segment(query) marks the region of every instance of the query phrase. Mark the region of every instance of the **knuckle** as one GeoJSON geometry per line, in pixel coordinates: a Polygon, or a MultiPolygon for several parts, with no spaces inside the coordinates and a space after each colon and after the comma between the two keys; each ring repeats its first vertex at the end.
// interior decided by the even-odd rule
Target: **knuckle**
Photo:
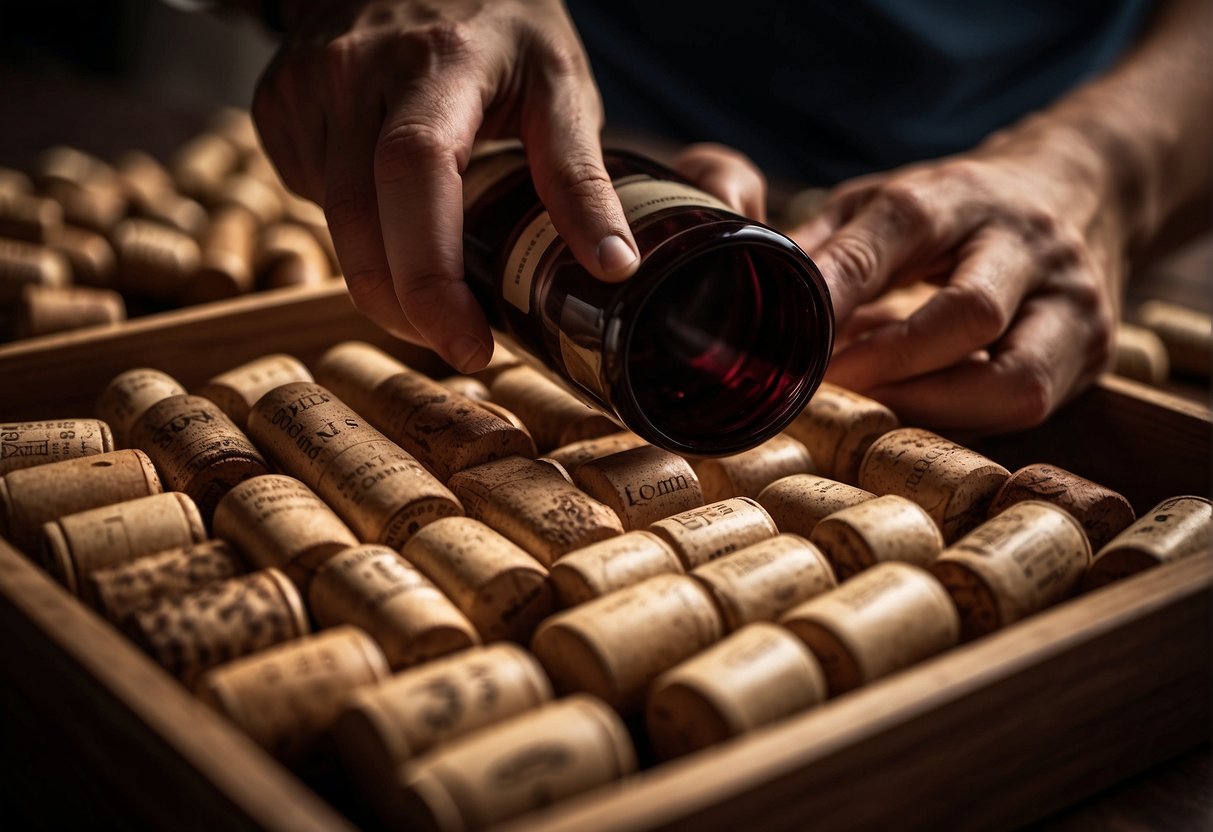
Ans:
{"type": "Polygon", "coordinates": [[[586,156],[579,157],[575,156],[559,161],[553,168],[549,185],[581,198],[598,198],[607,196],[612,189],[610,180],[602,166],[596,161],[586,156]]]}
{"type": "Polygon", "coordinates": [[[441,20],[429,23],[411,30],[401,35],[401,45],[416,59],[435,62],[462,59],[473,53],[474,37],[468,25],[460,21],[441,20]]]}
{"type": "Polygon", "coordinates": [[[404,124],[393,127],[383,135],[376,148],[374,161],[376,177],[379,181],[388,183],[399,180],[419,170],[432,170],[441,166],[451,155],[453,151],[439,131],[430,125],[420,124],[404,124]]]}
{"type": "Polygon", "coordinates": [[[882,190],[880,197],[883,203],[887,216],[897,229],[908,232],[929,229],[932,224],[931,202],[924,185],[904,179],[888,183],[882,190]]]}
{"type": "Polygon", "coordinates": [[[879,258],[873,246],[864,238],[851,234],[841,234],[836,236],[830,251],[836,279],[853,292],[864,294],[867,287],[879,266],[879,258]]]}
{"type": "Polygon", "coordinates": [[[1016,427],[1024,428],[1033,427],[1042,423],[1051,413],[1057,402],[1057,395],[1050,371],[1042,360],[1023,356],[1015,368],[1013,376],[1014,383],[1013,410],[1015,416],[1016,427]]]}
{"type": "Polygon", "coordinates": [[[462,279],[460,276],[442,272],[432,272],[411,276],[406,287],[400,294],[401,304],[410,318],[419,314],[426,317],[431,313],[440,314],[448,309],[451,293],[462,279]]]}
{"type": "Polygon", "coordinates": [[[346,275],[347,290],[355,309],[364,315],[370,317],[374,315],[382,305],[385,297],[390,295],[392,281],[390,274],[380,270],[366,270],[346,275]]]}
{"type": "Polygon", "coordinates": [[[974,345],[987,345],[997,339],[1006,329],[1010,322],[1007,310],[988,286],[968,284],[962,287],[950,286],[940,292],[950,292],[955,295],[962,325],[965,333],[974,345]]]}

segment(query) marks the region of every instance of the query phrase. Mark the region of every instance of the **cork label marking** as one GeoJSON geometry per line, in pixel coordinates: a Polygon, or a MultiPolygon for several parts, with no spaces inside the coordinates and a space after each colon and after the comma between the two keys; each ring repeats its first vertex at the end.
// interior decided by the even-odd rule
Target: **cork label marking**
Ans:
{"type": "Polygon", "coordinates": [[[666,496],[689,488],[689,483],[686,475],[678,475],[659,481],[655,484],[641,483],[634,491],[630,484],[625,486],[625,495],[630,506],[639,506],[647,504],[656,498],[666,496]]]}

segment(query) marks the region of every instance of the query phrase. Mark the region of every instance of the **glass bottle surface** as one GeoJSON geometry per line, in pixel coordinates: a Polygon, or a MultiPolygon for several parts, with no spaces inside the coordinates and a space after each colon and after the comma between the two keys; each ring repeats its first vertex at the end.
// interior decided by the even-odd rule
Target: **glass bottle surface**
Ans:
{"type": "Polygon", "coordinates": [[[772,437],[798,414],[822,380],[833,343],[834,321],[828,289],[815,265],[788,237],[740,215],[659,164],[627,151],[607,151],[605,161],[640,251],[641,263],[634,277],[616,284],[596,280],[579,265],[555,231],[534,189],[522,149],[514,146],[476,156],[465,173],[465,266],[468,280],[494,326],[567,383],[582,399],[614,415],[648,442],[684,455],[711,456],[737,453],[772,437]]]}

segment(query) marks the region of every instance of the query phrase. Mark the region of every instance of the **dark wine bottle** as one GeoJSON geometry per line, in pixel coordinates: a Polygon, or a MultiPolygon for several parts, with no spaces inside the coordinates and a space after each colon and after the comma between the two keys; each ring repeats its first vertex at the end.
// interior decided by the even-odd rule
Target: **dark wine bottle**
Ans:
{"type": "Polygon", "coordinates": [[[773,229],[738,214],[660,164],[628,151],[607,151],[604,159],[639,249],[641,262],[635,276],[621,283],[600,282],[579,265],[554,228],[535,191],[522,148],[508,145],[475,155],[465,172],[465,266],[468,279],[495,327],[588,402],[610,414],[652,444],[693,457],[738,453],[775,435],[798,414],[820,383],[833,345],[834,321],[828,289],[816,266],[794,242],[773,229]]]}

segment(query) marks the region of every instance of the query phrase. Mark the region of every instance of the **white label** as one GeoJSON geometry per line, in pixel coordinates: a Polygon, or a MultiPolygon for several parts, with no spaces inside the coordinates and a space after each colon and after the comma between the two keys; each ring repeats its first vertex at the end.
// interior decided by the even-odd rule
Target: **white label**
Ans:
{"type": "MultiPolygon", "coordinates": [[[[657,180],[645,175],[635,175],[618,179],[613,182],[627,221],[632,226],[645,217],[659,211],[675,207],[706,207],[730,211],[729,207],[719,200],[693,186],[666,180],[657,180]]],[[[552,244],[560,238],[545,210],[527,225],[510,254],[503,277],[503,295],[507,301],[525,313],[530,311],[531,290],[538,265],[552,244]]]]}

